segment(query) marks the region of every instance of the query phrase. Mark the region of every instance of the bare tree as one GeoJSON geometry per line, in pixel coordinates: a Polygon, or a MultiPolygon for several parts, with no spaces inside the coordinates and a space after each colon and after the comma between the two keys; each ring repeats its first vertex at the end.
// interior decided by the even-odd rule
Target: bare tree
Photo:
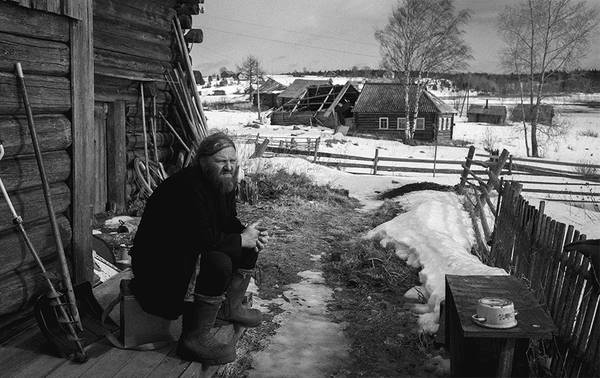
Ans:
{"type": "Polygon", "coordinates": [[[548,78],[556,72],[573,68],[585,54],[592,34],[599,24],[598,8],[588,7],[585,1],[579,0],[522,0],[518,5],[507,6],[498,18],[498,27],[506,46],[502,53],[502,65],[510,71],[515,72],[528,83],[529,104],[531,111],[531,154],[535,157],[539,157],[538,140],[538,131],[539,107],[543,98],[544,85],[548,78]]]}
{"type": "MultiPolygon", "coordinates": [[[[239,74],[249,81],[250,100],[252,100],[254,91],[252,86],[255,81],[257,85],[257,89],[260,84],[260,80],[264,74],[264,72],[259,61],[256,57],[252,55],[248,55],[244,60],[241,65],[237,67],[239,74]]],[[[257,94],[258,112],[258,117],[259,121],[261,120],[260,107],[260,96],[261,95],[257,94]]]]}
{"type": "Polygon", "coordinates": [[[404,78],[406,116],[407,120],[406,139],[411,141],[414,137],[414,128],[419,106],[418,101],[427,82],[422,79],[432,73],[441,73],[464,69],[468,66],[467,61],[472,58],[470,48],[464,41],[462,28],[468,21],[470,17],[469,11],[465,10],[456,13],[452,0],[403,0],[397,5],[384,28],[376,31],[375,36],[380,44],[383,67],[404,78]],[[409,100],[411,88],[416,83],[416,92],[413,101],[409,100]]]}

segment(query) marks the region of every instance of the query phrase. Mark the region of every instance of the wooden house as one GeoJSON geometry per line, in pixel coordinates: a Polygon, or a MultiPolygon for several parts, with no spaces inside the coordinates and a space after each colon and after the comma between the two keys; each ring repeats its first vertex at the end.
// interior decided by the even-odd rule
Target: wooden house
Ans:
{"type": "Polygon", "coordinates": [[[271,77],[268,77],[266,81],[259,86],[258,91],[253,93],[253,97],[252,101],[255,106],[259,105],[258,104],[257,97],[260,96],[261,107],[273,108],[278,106],[277,99],[280,94],[286,89],[285,85],[277,81],[271,77]]]}
{"type": "MultiPolygon", "coordinates": [[[[278,125],[319,125],[333,128],[346,123],[346,119],[351,119],[352,115],[352,109],[359,95],[358,91],[349,80],[345,85],[334,85],[330,83],[311,85],[304,87],[301,92],[298,85],[293,91],[297,93],[297,97],[284,103],[275,111],[271,115],[271,124],[278,125]]],[[[290,87],[283,92],[280,96],[286,92],[290,93],[290,87]]]]}
{"type": "MultiPolygon", "coordinates": [[[[94,215],[110,209],[120,214],[125,210],[135,189],[132,163],[135,158],[144,155],[144,140],[142,129],[141,93],[143,84],[147,116],[150,120],[153,107],[170,117],[173,96],[165,79],[164,72],[173,68],[175,51],[172,22],[178,16],[184,28],[191,28],[191,15],[199,11],[198,1],[180,0],[0,0],[0,89],[0,135],[6,154],[0,163],[0,175],[32,241],[49,270],[53,270],[57,259],[55,243],[46,208],[15,70],[16,62],[22,63],[27,88],[62,238],[69,257],[75,283],[94,280],[91,241],[94,215]]],[[[0,339],[15,330],[14,324],[30,313],[33,298],[45,289],[40,272],[20,236],[13,228],[11,216],[5,201],[0,199],[0,339]]],[[[156,143],[158,159],[169,166],[175,153],[174,139],[159,117],[157,123],[156,143]]]]}
{"type": "Polygon", "coordinates": [[[480,122],[494,124],[498,125],[502,125],[506,124],[507,116],[507,110],[506,106],[489,106],[487,99],[486,104],[482,105],[474,104],[470,106],[467,112],[468,122],[480,122]]]}
{"type": "MultiPolygon", "coordinates": [[[[404,139],[407,125],[407,118],[405,102],[405,86],[395,82],[366,82],[354,107],[354,130],[359,133],[365,133],[399,139],[404,139]]],[[[452,139],[453,131],[455,110],[427,90],[423,90],[419,99],[419,107],[415,127],[414,140],[433,141],[437,135],[438,140],[452,139]]],[[[414,85],[409,91],[409,101],[414,103],[418,89],[414,85]]]]}
{"type": "MultiPolygon", "coordinates": [[[[521,105],[519,104],[513,108],[510,116],[510,120],[516,122],[523,122],[523,115],[527,123],[532,121],[534,112],[532,110],[533,108],[528,104],[521,105]]],[[[546,125],[552,125],[553,120],[554,116],[554,109],[552,105],[540,104],[538,112],[538,123],[546,125]]]]}

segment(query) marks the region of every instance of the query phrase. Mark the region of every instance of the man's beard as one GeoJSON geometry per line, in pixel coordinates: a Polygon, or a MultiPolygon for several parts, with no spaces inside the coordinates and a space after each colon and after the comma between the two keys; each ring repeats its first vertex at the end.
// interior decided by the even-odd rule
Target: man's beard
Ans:
{"type": "Polygon", "coordinates": [[[219,193],[226,194],[232,192],[236,188],[237,182],[238,170],[238,166],[232,171],[221,171],[212,168],[208,170],[207,175],[210,183],[219,193]],[[225,175],[225,173],[229,173],[232,175],[225,175]]]}

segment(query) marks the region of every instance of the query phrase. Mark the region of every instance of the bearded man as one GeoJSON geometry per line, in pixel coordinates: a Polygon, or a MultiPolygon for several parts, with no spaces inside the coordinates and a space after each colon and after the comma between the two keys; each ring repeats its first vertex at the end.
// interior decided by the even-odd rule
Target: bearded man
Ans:
{"type": "Polygon", "coordinates": [[[259,253],[268,241],[267,231],[257,229],[257,223],[246,227],[237,218],[235,192],[239,170],[235,145],[225,134],[220,133],[207,136],[198,147],[194,164],[178,172],[159,185],[148,200],[135,238],[131,255],[134,277],[131,284],[131,289],[139,303],[146,312],[174,320],[183,314],[182,332],[177,351],[182,358],[211,365],[232,362],[236,356],[234,346],[217,342],[209,333],[217,317],[247,327],[256,327],[261,321],[260,311],[242,306],[242,301],[259,253]]]}

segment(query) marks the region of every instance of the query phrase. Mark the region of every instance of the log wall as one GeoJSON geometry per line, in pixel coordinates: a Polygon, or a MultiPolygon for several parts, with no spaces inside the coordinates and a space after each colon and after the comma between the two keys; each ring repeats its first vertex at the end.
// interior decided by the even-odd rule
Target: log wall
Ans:
{"type": "MultiPolygon", "coordinates": [[[[405,113],[354,113],[354,130],[358,132],[401,139],[405,138],[404,130],[398,130],[396,126],[397,118],[401,118],[405,117],[405,113]],[[379,129],[379,117],[388,117],[389,125],[389,129],[379,129]]],[[[439,115],[434,113],[428,113],[424,114],[420,114],[418,118],[425,118],[425,130],[415,130],[414,140],[430,141],[434,141],[434,134],[437,124],[439,115]]],[[[440,141],[452,139],[452,129],[446,130],[438,131],[438,140],[440,141]]]]}
{"type": "MultiPolygon", "coordinates": [[[[23,68],[28,93],[34,116],[34,121],[42,153],[44,165],[51,188],[51,194],[64,245],[69,247],[72,237],[72,228],[68,212],[72,202],[72,193],[70,188],[72,132],[71,127],[70,28],[71,18],[24,7],[16,3],[0,1],[0,125],[0,138],[5,149],[5,155],[0,164],[0,175],[18,214],[24,219],[24,227],[45,264],[51,271],[57,259],[55,243],[41,186],[41,180],[33,148],[23,104],[15,73],[15,63],[20,62],[23,68]]],[[[28,308],[35,296],[46,289],[38,268],[25,245],[21,236],[14,228],[10,211],[4,198],[0,198],[0,326],[9,318],[28,308]]]]}
{"type": "MultiPolygon", "coordinates": [[[[104,134],[110,136],[104,143],[124,143],[124,146],[109,146],[111,151],[124,149],[124,153],[105,156],[109,161],[97,160],[96,172],[100,181],[96,197],[95,211],[99,212],[108,202],[111,209],[124,210],[123,204],[114,204],[120,201],[113,198],[123,191],[129,195],[131,191],[126,189],[127,179],[107,181],[106,176],[112,174],[111,170],[122,172],[133,169],[133,160],[137,157],[144,157],[144,149],[140,84],[144,82],[145,112],[148,134],[146,139],[151,140],[150,127],[152,116],[152,99],[155,98],[157,110],[167,115],[172,98],[164,74],[173,67],[172,38],[172,20],[176,15],[177,0],[133,0],[129,1],[111,0],[95,0],[94,5],[94,47],[95,69],[95,95],[96,107],[124,101],[125,113],[123,118],[111,116],[107,118],[105,113],[96,111],[96,127],[118,128],[118,130],[109,130],[104,134]],[[126,162],[110,161],[111,156],[125,156],[126,162]],[[111,136],[121,137],[124,128],[125,140],[112,141],[111,136]],[[112,188],[107,191],[107,186],[112,188]]],[[[161,118],[157,116],[157,145],[159,149],[159,158],[166,167],[174,153],[170,148],[174,142],[173,137],[161,131],[166,129],[161,118]]],[[[149,158],[154,161],[152,147],[148,145],[149,158]]],[[[96,136],[101,137],[102,131],[96,129],[96,136]]],[[[105,144],[98,144],[99,148],[107,149],[105,144]]],[[[102,156],[98,150],[95,156],[102,156]]]]}

